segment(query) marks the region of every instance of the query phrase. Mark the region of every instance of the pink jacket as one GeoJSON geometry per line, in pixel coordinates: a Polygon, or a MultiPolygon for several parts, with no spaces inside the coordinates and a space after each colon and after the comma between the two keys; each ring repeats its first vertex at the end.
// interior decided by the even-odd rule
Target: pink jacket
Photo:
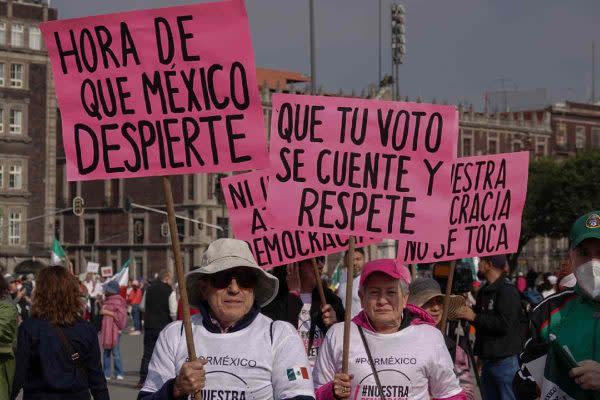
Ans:
{"type": "Polygon", "coordinates": [[[101,345],[103,349],[112,349],[117,345],[119,336],[119,331],[125,328],[127,321],[127,316],[126,301],[119,294],[108,297],[104,303],[103,307],[107,310],[115,313],[115,317],[105,315],[102,320],[102,325],[100,333],[101,339],[101,345]]]}
{"type": "MultiPolygon", "coordinates": [[[[423,325],[421,324],[435,325],[435,322],[431,316],[424,310],[416,306],[407,303],[406,308],[412,316],[410,323],[412,325],[423,325]]],[[[316,389],[316,400],[335,400],[333,393],[333,382],[330,382],[316,389]]],[[[370,331],[375,331],[370,322],[365,312],[362,311],[352,319],[355,324],[370,331]]],[[[467,400],[467,397],[463,391],[454,396],[437,400],[467,400]]]]}

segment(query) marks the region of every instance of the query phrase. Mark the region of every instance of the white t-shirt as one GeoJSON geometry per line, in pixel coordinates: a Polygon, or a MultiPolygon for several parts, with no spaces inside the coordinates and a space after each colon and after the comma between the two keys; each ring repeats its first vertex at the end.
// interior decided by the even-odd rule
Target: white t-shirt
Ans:
{"type": "MultiPolygon", "coordinates": [[[[453,364],[442,335],[436,328],[429,325],[413,325],[392,334],[380,334],[363,329],[383,388],[385,398],[389,400],[443,398],[454,396],[461,392],[458,380],[453,370],[453,364]]],[[[380,395],[356,324],[352,323],[349,362],[349,374],[354,375],[352,382],[351,400],[366,400],[379,399],[380,395]]],[[[341,371],[343,340],[343,323],[337,323],[328,330],[325,341],[321,347],[313,373],[316,388],[333,381],[334,375],[341,371]]]]}
{"type": "MultiPolygon", "coordinates": [[[[298,321],[298,333],[304,344],[305,349],[308,350],[311,321],[310,311],[312,304],[312,293],[301,293],[300,298],[303,304],[298,321]]],[[[318,353],[320,347],[324,339],[324,335],[320,328],[316,324],[315,329],[315,333],[311,349],[308,358],[311,368],[314,366],[318,353]]]]}
{"type": "MultiPolygon", "coordinates": [[[[360,299],[358,294],[360,279],[360,275],[355,277],[353,281],[352,307],[352,312],[351,317],[353,318],[361,312],[362,308],[360,299]]],[[[342,272],[342,277],[339,284],[337,296],[342,300],[345,308],[346,294],[346,285],[347,277],[345,268],[342,272]]]]}
{"type": "MultiPolygon", "coordinates": [[[[247,327],[232,333],[211,333],[202,324],[202,316],[198,314],[192,316],[192,323],[194,342],[198,357],[206,358],[209,362],[205,365],[206,377],[206,385],[202,393],[203,399],[241,400],[246,399],[261,400],[291,398],[297,396],[314,396],[314,389],[304,348],[293,326],[286,322],[278,321],[273,324],[273,338],[271,342],[271,319],[261,314],[247,327]]],[[[150,362],[148,374],[142,391],[157,392],[168,380],[176,377],[187,357],[187,348],[181,320],[168,325],[160,334],[150,362]]]]}

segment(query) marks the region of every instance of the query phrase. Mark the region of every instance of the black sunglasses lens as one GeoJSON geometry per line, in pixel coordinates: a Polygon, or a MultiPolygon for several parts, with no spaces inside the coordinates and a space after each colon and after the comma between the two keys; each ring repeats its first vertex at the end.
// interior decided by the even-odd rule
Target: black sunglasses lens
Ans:
{"type": "Polygon", "coordinates": [[[229,286],[233,278],[235,278],[237,283],[240,287],[247,288],[253,288],[256,286],[258,279],[257,275],[253,272],[249,271],[226,271],[224,272],[218,273],[211,276],[211,285],[217,289],[221,289],[225,288],[229,286]]]}

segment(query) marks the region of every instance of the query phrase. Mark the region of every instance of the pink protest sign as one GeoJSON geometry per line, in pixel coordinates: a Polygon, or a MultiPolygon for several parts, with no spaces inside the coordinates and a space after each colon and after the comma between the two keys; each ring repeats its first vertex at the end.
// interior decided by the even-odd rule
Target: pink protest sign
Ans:
{"type": "MultiPolygon", "coordinates": [[[[224,195],[228,210],[234,235],[238,239],[247,241],[253,253],[258,264],[263,268],[268,269],[280,265],[346,250],[348,246],[348,237],[335,234],[310,232],[281,229],[274,229],[269,224],[269,216],[266,197],[269,177],[267,170],[258,170],[251,172],[232,176],[222,179],[224,195]]],[[[374,239],[365,239],[358,237],[357,242],[358,246],[375,243],[374,239]]]]}
{"type": "Polygon", "coordinates": [[[452,190],[452,199],[446,206],[450,211],[448,218],[438,224],[438,229],[446,234],[444,241],[400,241],[397,256],[403,263],[425,263],[488,255],[513,253],[518,249],[521,227],[522,214],[526,199],[529,159],[529,152],[511,153],[483,156],[459,158],[453,163],[451,176],[452,190]]]}
{"type": "Polygon", "coordinates": [[[67,180],[90,180],[240,170],[263,167],[268,164],[263,116],[255,73],[255,66],[248,21],[243,0],[228,1],[122,13],[48,22],[41,25],[51,62],[62,120],[62,132],[67,164],[67,180]]]}
{"type": "Polygon", "coordinates": [[[270,153],[273,178],[269,185],[268,204],[274,226],[359,236],[393,238],[407,240],[443,239],[444,233],[438,229],[440,221],[447,221],[447,207],[439,207],[450,200],[450,165],[456,153],[458,129],[457,107],[451,106],[343,98],[275,94],[273,98],[270,153]]]}

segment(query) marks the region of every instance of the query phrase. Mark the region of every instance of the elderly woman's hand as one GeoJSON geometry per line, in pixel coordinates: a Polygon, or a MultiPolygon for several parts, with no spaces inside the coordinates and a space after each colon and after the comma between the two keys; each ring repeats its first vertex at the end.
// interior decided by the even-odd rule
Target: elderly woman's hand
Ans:
{"type": "Polygon", "coordinates": [[[353,376],[347,374],[339,373],[335,374],[333,384],[334,397],[337,399],[343,399],[350,398],[351,394],[351,381],[353,376]]]}
{"type": "Polygon", "coordinates": [[[204,359],[199,359],[197,360],[184,363],[175,380],[175,383],[173,389],[173,397],[178,398],[187,395],[191,395],[200,391],[205,387],[205,373],[204,366],[208,361],[204,359]]]}

